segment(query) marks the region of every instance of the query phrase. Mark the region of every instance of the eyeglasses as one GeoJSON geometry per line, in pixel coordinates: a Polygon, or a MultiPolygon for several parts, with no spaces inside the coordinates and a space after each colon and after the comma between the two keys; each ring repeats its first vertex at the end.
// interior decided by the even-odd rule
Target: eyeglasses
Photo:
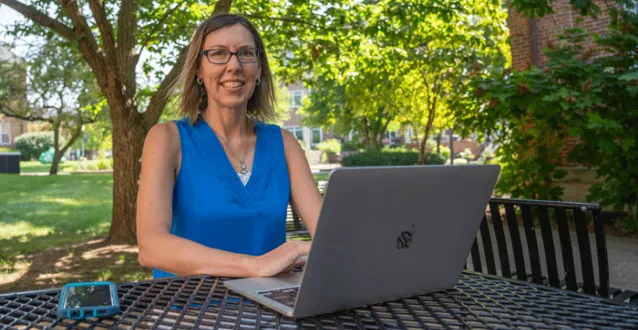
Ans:
{"type": "Polygon", "coordinates": [[[260,52],[259,49],[251,48],[247,48],[232,52],[227,50],[221,49],[211,49],[202,51],[201,54],[207,57],[208,61],[213,64],[225,64],[229,62],[231,57],[235,55],[240,63],[244,64],[249,63],[254,63],[258,61],[260,52]]]}

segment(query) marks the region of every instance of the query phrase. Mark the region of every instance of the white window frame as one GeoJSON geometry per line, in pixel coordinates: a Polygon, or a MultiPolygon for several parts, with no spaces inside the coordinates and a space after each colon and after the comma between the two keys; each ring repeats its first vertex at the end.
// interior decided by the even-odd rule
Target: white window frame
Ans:
{"type": "Polygon", "coordinates": [[[290,108],[298,108],[303,104],[303,100],[304,96],[305,95],[303,90],[290,90],[290,108]],[[294,102],[295,98],[295,96],[299,96],[299,104],[297,104],[294,102]]]}
{"type": "Polygon", "coordinates": [[[324,138],[323,137],[323,129],[319,127],[313,127],[315,128],[311,128],[311,132],[310,137],[311,139],[311,143],[313,147],[322,142],[323,142],[324,138]],[[318,130],[319,132],[319,140],[318,142],[314,142],[314,132],[318,130]]]}
{"type": "Polygon", "coordinates": [[[0,123],[0,145],[11,145],[12,140],[11,133],[11,127],[10,123],[6,122],[2,122],[4,123],[0,123]],[[4,143],[3,136],[6,134],[7,135],[8,139],[8,141],[4,143]],[[5,133],[5,129],[6,131],[6,133],[5,133]]]}

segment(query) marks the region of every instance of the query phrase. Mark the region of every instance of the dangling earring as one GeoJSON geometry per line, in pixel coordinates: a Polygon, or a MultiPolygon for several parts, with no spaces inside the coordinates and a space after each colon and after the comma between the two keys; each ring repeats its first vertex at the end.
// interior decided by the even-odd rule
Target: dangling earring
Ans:
{"type": "Polygon", "coordinates": [[[199,84],[201,99],[200,97],[199,109],[202,110],[206,108],[207,106],[207,92],[203,83],[201,79],[202,78],[197,78],[197,83],[199,84]]]}
{"type": "Polygon", "coordinates": [[[256,81],[256,85],[260,85],[261,80],[260,77],[257,77],[256,81]]]}

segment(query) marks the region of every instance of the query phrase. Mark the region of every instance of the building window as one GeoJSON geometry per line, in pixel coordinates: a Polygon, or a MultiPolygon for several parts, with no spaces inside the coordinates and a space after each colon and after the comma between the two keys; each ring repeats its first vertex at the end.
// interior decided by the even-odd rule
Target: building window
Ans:
{"type": "Polygon", "coordinates": [[[10,145],[11,143],[11,132],[10,123],[0,123],[0,145],[10,145]]]}
{"type": "Polygon", "coordinates": [[[404,135],[406,142],[411,142],[413,138],[417,138],[416,137],[414,133],[414,129],[412,127],[408,126],[409,127],[406,127],[404,131],[404,135]]]}
{"type": "Polygon", "coordinates": [[[303,141],[303,127],[297,126],[286,126],[288,127],[283,127],[290,132],[295,136],[297,140],[303,141]]]}
{"type": "Polygon", "coordinates": [[[312,128],[312,144],[313,146],[323,141],[323,132],[321,128],[312,128]]]}
{"type": "Polygon", "coordinates": [[[297,108],[301,106],[302,104],[304,94],[302,90],[293,90],[289,92],[291,93],[290,106],[292,108],[297,108]]]}

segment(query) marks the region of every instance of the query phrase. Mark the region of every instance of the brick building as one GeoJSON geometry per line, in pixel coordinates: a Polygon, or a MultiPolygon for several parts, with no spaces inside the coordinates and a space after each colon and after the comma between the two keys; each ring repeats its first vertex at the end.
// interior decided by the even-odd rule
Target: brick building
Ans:
{"type": "MultiPolygon", "coordinates": [[[[554,0],[552,7],[555,12],[541,18],[531,19],[523,16],[513,9],[509,8],[508,22],[510,33],[510,42],[512,57],[512,65],[514,69],[521,70],[529,69],[533,65],[542,69],[549,60],[542,50],[557,42],[559,36],[568,29],[578,27],[584,28],[589,33],[604,33],[607,29],[611,19],[606,15],[607,3],[602,0],[594,0],[604,13],[597,18],[583,17],[571,6],[570,0],[554,0]],[[582,23],[578,23],[579,19],[583,19],[582,23]]],[[[582,46],[586,49],[595,49],[596,45],[591,37],[583,42],[582,46]]]]}
{"type": "MultiPolygon", "coordinates": [[[[15,148],[15,138],[20,135],[28,131],[28,126],[26,121],[7,117],[0,114],[0,147],[9,148],[15,148]]],[[[17,57],[12,53],[7,45],[0,43],[0,62],[8,62],[15,61],[17,57]]]]}
{"type": "MultiPolygon", "coordinates": [[[[593,0],[600,8],[602,13],[598,18],[584,17],[572,7],[569,0],[555,0],[552,5],[554,12],[540,18],[532,19],[525,17],[511,8],[509,9],[508,24],[510,31],[510,43],[512,58],[512,68],[518,70],[526,70],[533,66],[543,69],[550,59],[542,51],[559,42],[558,37],[568,29],[578,27],[584,28],[587,33],[604,34],[607,30],[611,19],[606,13],[609,4],[613,6],[614,2],[606,2],[602,0],[593,0]]],[[[596,182],[594,171],[566,162],[566,156],[578,142],[578,138],[568,137],[563,148],[561,164],[567,170],[568,175],[560,184],[565,188],[564,199],[570,201],[585,201],[588,190],[592,183],[596,182]]],[[[598,49],[592,37],[588,37],[581,44],[585,52],[591,52],[593,57],[602,55],[598,49]]]]}

